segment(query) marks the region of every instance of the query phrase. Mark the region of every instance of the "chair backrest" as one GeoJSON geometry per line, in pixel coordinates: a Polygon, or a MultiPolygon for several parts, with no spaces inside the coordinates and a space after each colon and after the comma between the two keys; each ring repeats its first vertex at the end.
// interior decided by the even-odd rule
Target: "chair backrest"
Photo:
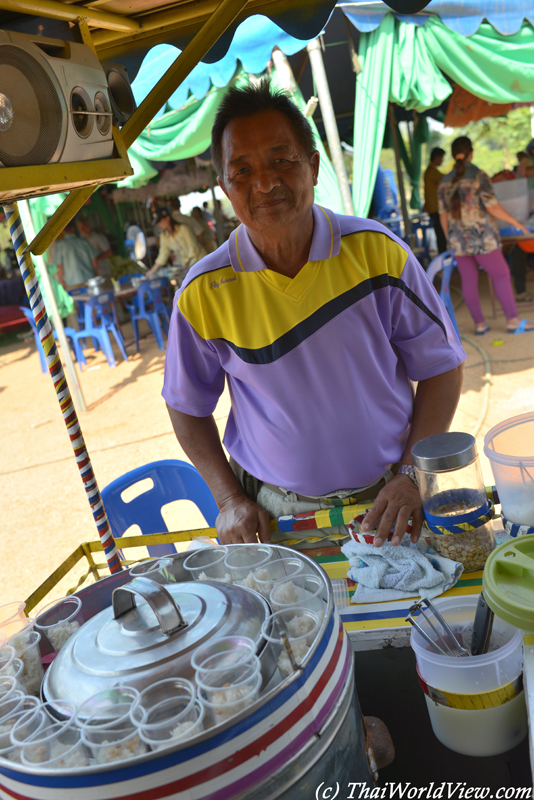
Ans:
{"type": "Polygon", "coordinates": [[[101,321],[110,323],[112,322],[116,324],[116,310],[115,306],[114,291],[109,291],[101,292],[100,294],[92,296],[85,301],[84,316],[85,314],[85,328],[93,326],[93,311],[97,312],[98,317],[101,321]]]}
{"type": "Polygon", "coordinates": [[[447,250],[432,259],[427,268],[426,273],[430,281],[433,282],[438,273],[450,266],[451,273],[456,263],[454,257],[454,250],[447,250]]]}
{"type": "Polygon", "coordinates": [[[132,278],[143,278],[145,274],[141,273],[133,273],[121,276],[117,279],[119,284],[123,284],[130,283],[132,278]]]}
{"type": "Polygon", "coordinates": [[[32,332],[36,335],[38,332],[33,313],[28,307],[19,306],[20,312],[21,310],[28,321],[32,328],[32,332]]]}
{"type": "MultiPolygon", "coordinates": [[[[188,499],[195,503],[204,517],[208,527],[214,527],[218,509],[210,489],[196,468],[189,463],[177,460],[165,460],[153,462],[133,470],[118,478],[102,490],[101,494],[113,534],[118,538],[133,524],[139,525],[143,534],[158,533],[168,530],[161,512],[162,506],[180,499],[188,499]],[[154,486],[129,502],[125,502],[121,496],[126,489],[148,478],[152,479],[154,486]]],[[[158,556],[176,552],[173,545],[158,545],[149,549],[150,554],[158,556]]]]}

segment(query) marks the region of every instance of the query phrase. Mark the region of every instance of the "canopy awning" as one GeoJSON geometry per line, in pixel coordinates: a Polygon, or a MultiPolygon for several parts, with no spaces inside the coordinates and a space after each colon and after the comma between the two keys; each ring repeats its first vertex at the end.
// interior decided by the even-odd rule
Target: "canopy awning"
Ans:
{"type": "MultiPolygon", "coordinates": [[[[476,32],[485,19],[501,34],[508,35],[518,32],[525,18],[534,25],[534,0],[463,0],[432,0],[423,10],[415,14],[396,14],[397,18],[403,22],[420,26],[425,24],[431,17],[439,17],[448,28],[464,36],[470,36],[476,32]]],[[[387,4],[381,0],[342,0],[336,5],[341,8],[357,29],[363,32],[369,32],[377,29],[387,13],[391,10],[387,4]]]]}

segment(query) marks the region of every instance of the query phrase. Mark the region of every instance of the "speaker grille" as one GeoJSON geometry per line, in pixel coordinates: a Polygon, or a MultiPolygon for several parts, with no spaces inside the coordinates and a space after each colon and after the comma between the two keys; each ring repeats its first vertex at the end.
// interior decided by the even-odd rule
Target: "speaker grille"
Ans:
{"type": "Polygon", "coordinates": [[[0,97],[4,96],[3,105],[10,108],[9,115],[4,114],[4,123],[0,127],[0,160],[6,167],[48,164],[57,150],[64,124],[61,103],[54,85],[41,65],[27,52],[15,46],[3,44],[0,48],[0,97]]]}

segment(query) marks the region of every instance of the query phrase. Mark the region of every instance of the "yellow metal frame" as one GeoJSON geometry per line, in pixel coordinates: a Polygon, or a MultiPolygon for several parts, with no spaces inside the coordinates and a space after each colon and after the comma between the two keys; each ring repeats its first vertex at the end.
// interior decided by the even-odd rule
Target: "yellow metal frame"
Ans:
{"type": "MultiPolygon", "coordinates": [[[[93,553],[103,553],[103,547],[99,540],[80,544],[76,549],[26,600],[26,614],[39,605],[62,579],[66,577],[79,562],[85,559],[87,564],[87,570],[78,581],[77,585],[70,589],[69,593],[76,591],[91,575],[96,581],[110,574],[107,564],[94,562],[93,553]]],[[[161,544],[183,542],[202,537],[216,538],[217,534],[215,528],[203,528],[195,530],[123,537],[117,540],[117,545],[120,546],[121,551],[136,547],[144,547],[161,544]]],[[[121,564],[125,566],[132,562],[121,559],[121,564]]]]}

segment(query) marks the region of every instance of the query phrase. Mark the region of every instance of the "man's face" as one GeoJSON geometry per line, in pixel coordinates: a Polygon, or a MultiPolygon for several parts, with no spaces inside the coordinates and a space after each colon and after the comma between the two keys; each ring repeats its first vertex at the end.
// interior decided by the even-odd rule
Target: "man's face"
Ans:
{"type": "Polygon", "coordinates": [[[438,167],[442,165],[444,159],[444,155],[438,155],[434,158],[433,163],[434,163],[436,167],[438,167]]]}
{"type": "Polygon", "coordinates": [[[314,200],[314,187],[317,182],[320,155],[315,151],[309,159],[299,142],[287,117],[279,111],[266,111],[250,117],[232,120],[225,128],[222,139],[223,170],[218,180],[221,187],[232,203],[237,218],[249,228],[258,232],[272,230],[296,223],[310,210],[314,200]]]}
{"type": "Polygon", "coordinates": [[[78,222],[78,230],[81,236],[85,237],[87,238],[91,232],[91,230],[89,226],[84,222],[79,221],[81,222],[78,222]]]}
{"type": "Polygon", "coordinates": [[[172,232],[172,222],[170,216],[166,216],[159,220],[158,224],[161,229],[166,231],[170,233],[172,232]]]}

